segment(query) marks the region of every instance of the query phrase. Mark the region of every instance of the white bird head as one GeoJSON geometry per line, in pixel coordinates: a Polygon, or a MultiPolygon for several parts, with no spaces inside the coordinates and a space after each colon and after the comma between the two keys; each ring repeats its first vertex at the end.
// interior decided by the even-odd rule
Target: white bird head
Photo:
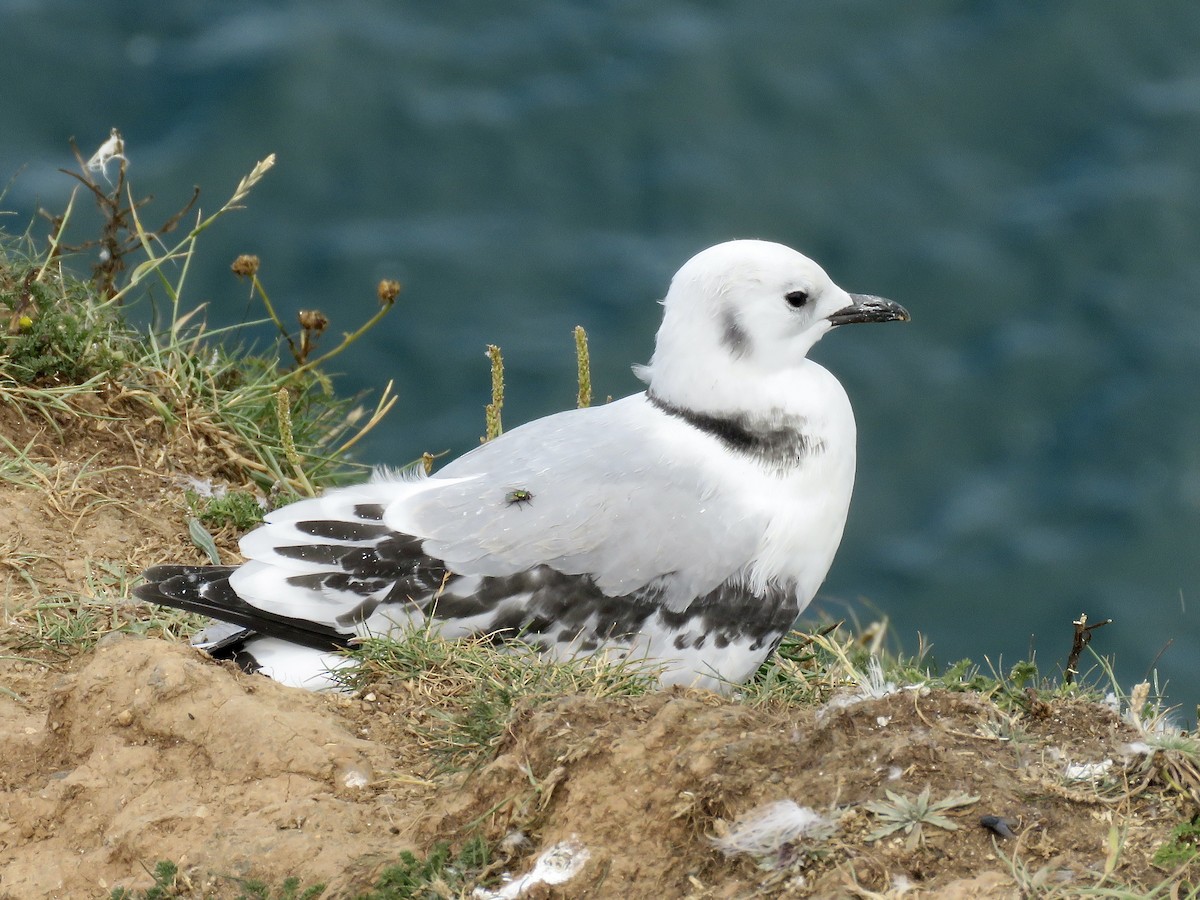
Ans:
{"type": "Polygon", "coordinates": [[[798,252],[780,244],[757,240],[736,240],[712,246],[691,258],[674,276],[664,303],[664,315],[651,364],[639,371],[657,397],[694,407],[706,395],[723,406],[722,397],[735,403],[746,379],[761,381],[804,366],[809,349],[834,326],[859,322],[908,321],[909,315],[902,306],[879,297],[849,293],[836,285],[819,265],[798,252]]]}

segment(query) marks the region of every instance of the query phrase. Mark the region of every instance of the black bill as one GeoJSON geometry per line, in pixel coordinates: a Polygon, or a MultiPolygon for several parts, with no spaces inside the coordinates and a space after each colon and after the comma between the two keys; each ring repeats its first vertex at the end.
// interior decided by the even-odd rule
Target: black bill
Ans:
{"type": "Polygon", "coordinates": [[[881,297],[870,295],[850,294],[853,303],[829,316],[828,319],[834,327],[846,324],[897,321],[908,321],[912,318],[905,308],[894,302],[881,297]]]}

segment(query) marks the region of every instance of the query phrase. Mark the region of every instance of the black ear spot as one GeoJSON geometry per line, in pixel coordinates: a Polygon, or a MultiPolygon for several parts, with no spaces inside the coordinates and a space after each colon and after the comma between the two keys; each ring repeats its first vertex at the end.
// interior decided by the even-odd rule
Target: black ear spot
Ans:
{"type": "Polygon", "coordinates": [[[793,309],[801,309],[808,303],[810,296],[807,291],[799,290],[787,293],[784,298],[788,305],[793,309]]]}
{"type": "Polygon", "coordinates": [[[723,346],[736,358],[741,358],[749,354],[751,350],[750,339],[748,334],[738,321],[735,313],[731,309],[726,309],[723,314],[722,321],[722,332],[721,341],[723,346]]]}

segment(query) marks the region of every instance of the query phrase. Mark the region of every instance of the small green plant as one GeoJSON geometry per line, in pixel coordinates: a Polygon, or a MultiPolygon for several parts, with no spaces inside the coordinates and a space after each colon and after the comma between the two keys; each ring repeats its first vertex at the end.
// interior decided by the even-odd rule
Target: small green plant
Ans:
{"type": "Polygon", "coordinates": [[[96,203],[104,219],[100,238],[70,246],[66,240],[76,202],[74,193],[63,214],[52,217],[47,248],[38,253],[31,238],[0,237],[0,402],[44,417],[53,429],[64,415],[120,418],[153,414],[170,435],[181,427],[267,491],[276,485],[311,496],[316,487],[345,481],[362,470],[346,462],[345,453],[384,416],[395,402],[388,385],[373,409],[356,407],[354,400],[338,399],[320,366],[352,345],[393,307],[401,285],[389,280],[378,283],[376,312],[324,354],[315,354],[317,340],[330,322],[315,309],[300,313],[300,337],[294,341],[277,315],[260,278],[258,259],[239,256],[233,272],[252,279],[252,295],[260,299],[291,351],[293,369],[274,357],[226,347],[220,340],[235,329],[208,330],[200,308],[184,306],[185,287],[200,235],[223,216],[237,210],[274,165],[273,155],[259,162],[215,212],[201,217],[171,246],[163,238],[182,224],[196,197],[156,230],[147,230],[140,215],[149,198],[137,198],[126,176],[127,146],[116,131],[99,152],[73,173],[96,203]],[[70,252],[99,246],[107,263],[93,270],[91,284],[72,277],[70,252]],[[149,329],[129,323],[124,315],[136,302],[153,303],[166,295],[166,314],[149,329]],[[103,408],[109,397],[120,397],[119,409],[103,408]],[[134,403],[148,408],[131,412],[134,403]]]}
{"type": "Polygon", "coordinates": [[[301,886],[301,880],[294,876],[285,879],[276,891],[272,891],[269,885],[262,881],[250,879],[232,879],[239,885],[239,889],[244,892],[237,895],[236,900],[317,900],[325,891],[325,884],[316,884],[305,888],[301,886]]]}
{"type": "Polygon", "coordinates": [[[1032,661],[1022,660],[1012,666],[1008,675],[1008,680],[1016,691],[1021,691],[1027,687],[1036,685],[1038,678],[1038,670],[1036,664],[1032,661]]]}
{"type": "Polygon", "coordinates": [[[237,531],[247,531],[261,523],[265,512],[263,504],[255,493],[243,490],[230,490],[219,496],[215,495],[203,497],[195,491],[189,489],[185,494],[188,506],[199,520],[206,525],[218,529],[228,526],[237,531]]]}
{"type": "MultiPolygon", "coordinates": [[[[204,497],[192,489],[184,493],[191,514],[187,520],[189,535],[194,545],[203,551],[212,564],[220,565],[222,561],[214,538],[208,527],[220,529],[228,527],[242,534],[262,523],[265,512],[264,504],[256,493],[242,490],[233,490],[204,497]]],[[[288,499],[295,499],[296,495],[287,492],[288,499]]]]}
{"type": "Polygon", "coordinates": [[[931,800],[931,788],[927,785],[918,796],[914,798],[889,790],[885,791],[889,802],[871,801],[865,804],[865,808],[881,819],[884,824],[867,837],[867,841],[876,841],[902,830],[907,834],[906,849],[912,851],[924,842],[923,828],[927,825],[948,830],[957,830],[959,826],[955,822],[943,815],[947,811],[976,803],[981,798],[960,793],[937,801],[931,800]]]}
{"type": "MultiPolygon", "coordinates": [[[[121,357],[107,338],[115,326],[116,318],[111,308],[104,305],[91,306],[85,301],[87,286],[67,276],[57,285],[30,283],[27,290],[31,300],[17,316],[15,331],[4,342],[4,367],[17,382],[26,385],[77,383],[98,375],[109,374],[119,366],[121,357]]],[[[0,297],[0,302],[14,312],[20,305],[20,299],[10,295],[0,297]]]]}
{"type": "Polygon", "coordinates": [[[13,615],[12,639],[16,647],[23,649],[38,648],[65,655],[94,647],[101,638],[112,632],[160,637],[172,640],[182,640],[201,626],[205,617],[164,607],[150,607],[128,600],[130,586],[136,576],[118,564],[93,563],[85,576],[83,593],[70,592],[43,594],[29,607],[13,615]]]}
{"type": "Polygon", "coordinates": [[[150,887],[138,892],[119,886],[114,888],[110,894],[110,900],[164,900],[179,896],[177,880],[180,873],[177,866],[172,862],[163,860],[157,863],[151,873],[155,883],[150,887]]]}
{"type": "Polygon", "coordinates": [[[402,852],[398,863],[385,869],[370,892],[358,895],[357,900],[437,900],[441,898],[461,896],[477,884],[488,864],[490,855],[484,839],[476,837],[466,842],[457,854],[453,855],[449,842],[438,842],[424,859],[408,851],[402,852]]]}
{"type": "MultiPolygon", "coordinates": [[[[119,886],[113,889],[109,896],[110,900],[166,900],[213,896],[210,891],[196,885],[186,873],[180,871],[175,863],[165,860],[158,862],[150,873],[155,882],[152,886],[138,891],[119,886]]],[[[324,893],[325,885],[317,884],[302,889],[299,877],[288,877],[274,892],[267,883],[258,880],[226,877],[237,886],[236,900],[315,900],[324,893]]],[[[227,892],[219,896],[230,896],[227,892]]]]}
{"type": "Polygon", "coordinates": [[[1175,870],[1195,862],[1200,855],[1200,822],[1194,819],[1176,826],[1171,832],[1169,839],[1156,850],[1152,860],[1155,865],[1168,870],[1175,870]]]}

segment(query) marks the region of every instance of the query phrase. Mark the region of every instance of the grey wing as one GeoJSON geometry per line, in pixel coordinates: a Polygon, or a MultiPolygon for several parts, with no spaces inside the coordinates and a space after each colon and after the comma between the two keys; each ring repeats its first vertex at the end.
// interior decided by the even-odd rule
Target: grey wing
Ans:
{"type": "Polygon", "coordinates": [[[651,588],[669,609],[678,609],[740,574],[751,560],[766,525],[717,488],[717,473],[682,425],[664,416],[637,395],[604,406],[561,413],[520,427],[460,458],[430,479],[428,489],[397,501],[385,510],[384,523],[393,530],[424,537],[424,552],[461,575],[509,576],[543,565],[566,575],[588,575],[605,595],[620,596],[651,588]]]}

